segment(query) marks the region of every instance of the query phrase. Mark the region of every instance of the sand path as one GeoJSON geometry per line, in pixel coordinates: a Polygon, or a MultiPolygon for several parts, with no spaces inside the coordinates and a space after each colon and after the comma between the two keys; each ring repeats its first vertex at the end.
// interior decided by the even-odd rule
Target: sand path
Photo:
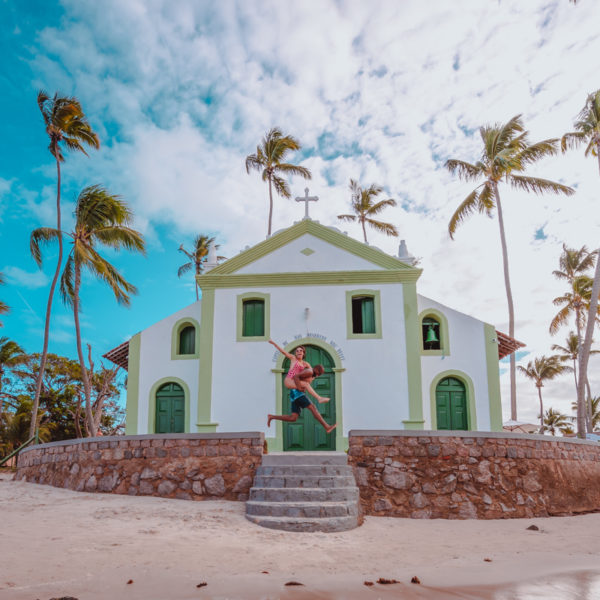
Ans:
{"type": "Polygon", "coordinates": [[[108,599],[267,598],[341,597],[346,598],[444,598],[441,592],[433,593],[430,587],[493,585],[573,571],[600,569],[600,514],[544,519],[478,521],[417,520],[367,517],[362,527],[344,533],[293,533],[274,531],[256,526],[245,519],[243,502],[193,502],[157,498],[81,493],[11,480],[6,474],[0,477],[0,600],[47,599],[69,595],[84,600],[108,599]],[[399,585],[364,587],[364,581],[375,581],[381,577],[399,580],[399,585]],[[286,581],[303,582],[304,587],[285,587],[286,581]],[[421,586],[408,583],[415,574],[421,579],[421,586]],[[526,530],[534,523],[540,531],[526,530]],[[203,588],[195,587],[202,582],[209,584],[203,588]]]}

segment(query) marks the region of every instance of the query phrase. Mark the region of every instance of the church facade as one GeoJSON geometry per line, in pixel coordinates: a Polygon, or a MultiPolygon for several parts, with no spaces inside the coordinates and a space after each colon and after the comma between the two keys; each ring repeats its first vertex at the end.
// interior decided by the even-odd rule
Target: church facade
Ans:
{"type": "Polygon", "coordinates": [[[501,431],[502,423],[498,359],[514,350],[513,341],[492,326],[417,293],[420,268],[353,239],[338,230],[306,218],[197,277],[202,299],[140,332],[123,345],[104,356],[128,368],[126,433],[264,431],[271,450],[344,450],[350,429],[431,429],[501,431]],[[306,409],[295,423],[274,422],[267,428],[267,413],[290,413],[290,402],[283,382],[288,362],[267,340],[272,339],[289,352],[304,344],[310,364],[323,364],[326,372],[312,383],[317,392],[331,401],[317,405],[327,422],[338,425],[329,435],[306,409]]]}

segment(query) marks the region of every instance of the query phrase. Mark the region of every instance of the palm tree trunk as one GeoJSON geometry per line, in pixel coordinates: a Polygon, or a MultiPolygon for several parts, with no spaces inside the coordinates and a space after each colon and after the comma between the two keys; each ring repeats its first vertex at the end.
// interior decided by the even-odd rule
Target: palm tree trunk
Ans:
{"type": "Polygon", "coordinates": [[[196,260],[198,259],[194,258],[195,267],[196,271],[195,283],[196,299],[198,302],[199,298],[198,285],[197,278],[196,278],[200,273],[200,263],[196,260]]]}
{"type": "MultiPolygon", "coordinates": [[[[504,277],[508,307],[509,317],[509,336],[514,339],[514,326],[515,324],[513,299],[510,282],[508,257],[502,209],[497,183],[494,183],[494,191],[498,216],[502,252],[504,277]]],[[[510,391],[511,413],[511,419],[517,421],[516,378],[516,358],[514,353],[510,354],[510,391]]]]}
{"type": "Polygon", "coordinates": [[[592,403],[591,405],[592,399],[591,390],[589,382],[589,379],[586,379],[587,400],[586,401],[586,418],[587,432],[593,432],[593,426],[592,421],[593,417],[592,412],[592,403]]]}
{"type": "Polygon", "coordinates": [[[580,350],[579,363],[579,379],[577,393],[577,403],[578,408],[577,419],[577,429],[578,437],[585,438],[585,420],[584,416],[585,396],[585,384],[588,378],[587,372],[593,334],[595,326],[598,306],[598,298],[600,294],[600,248],[596,260],[596,267],[591,295],[585,337],[580,350]]]}
{"type": "Polygon", "coordinates": [[[273,205],[272,190],[272,178],[270,173],[269,175],[269,199],[270,203],[269,205],[268,228],[268,236],[271,236],[272,222],[273,205]]]}
{"type": "Polygon", "coordinates": [[[4,368],[0,367],[0,420],[3,413],[3,408],[4,398],[2,395],[2,384],[4,372],[4,368]]]}
{"type": "Polygon", "coordinates": [[[541,425],[540,430],[540,434],[544,434],[544,426],[543,405],[541,389],[541,386],[537,384],[540,406],[540,421],[541,425]]]}
{"type": "Polygon", "coordinates": [[[365,223],[364,219],[361,219],[361,223],[363,231],[364,238],[364,242],[367,243],[368,243],[367,239],[365,223]]]}
{"type": "Polygon", "coordinates": [[[85,418],[88,431],[91,437],[95,437],[96,433],[95,425],[91,408],[91,386],[87,369],[85,363],[81,341],[81,334],[79,316],[79,293],[81,281],[81,267],[75,262],[74,277],[74,288],[73,307],[76,335],[76,340],[77,350],[81,371],[81,375],[84,389],[85,409],[85,418]]]}
{"type": "Polygon", "coordinates": [[[39,371],[37,377],[30,424],[29,437],[33,437],[37,424],[37,418],[43,378],[47,359],[51,313],[55,288],[59,277],[62,264],[63,249],[63,245],[61,225],[61,175],[60,162],[58,156],[58,149],[55,145],[52,152],[56,159],[57,169],[57,199],[56,203],[57,223],[58,254],[57,265],[51,285],[48,298],[46,311],[44,333],[43,347],[40,359],[39,371]]]}

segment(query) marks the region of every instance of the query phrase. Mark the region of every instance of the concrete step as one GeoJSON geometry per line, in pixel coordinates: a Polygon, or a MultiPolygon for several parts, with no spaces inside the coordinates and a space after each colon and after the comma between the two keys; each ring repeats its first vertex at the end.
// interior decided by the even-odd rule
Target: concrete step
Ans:
{"type": "Polygon", "coordinates": [[[254,481],[254,486],[260,488],[323,488],[346,487],[352,487],[356,485],[354,477],[350,475],[346,476],[304,475],[299,475],[296,472],[292,475],[256,475],[254,481]]]}
{"type": "Polygon", "coordinates": [[[358,516],[358,504],[353,502],[274,502],[246,501],[246,514],[254,516],[288,517],[301,518],[317,518],[347,516],[358,516]]]}
{"type": "Polygon", "coordinates": [[[275,517],[273,516],[266,516],[246,515],[246,518],[255,523],[264,527],[280,530],[299,532],[339,532],[349,530],[357,527],[358,523],[358,516],[341,516],[322,518],[275,517]]]}
{"type": "Polygon", "coordinates": [[[359,492],[357,486],[351,487],[329,488],[278,488],[252,487],[250,490],[249,500],[276,502],[291,502],[298,501],[302,502],[306,501],[313,502],[342,502],[353,501],[358,502],[359,496],[359,492]]]}
{"type": "Polygon", "coordinates": [[[347,465],[347,454],[344,452],[273,452],[262,456],[262,466],[293,465],[347,465]]]}
{"type": "Polygon", "coordinates": [[[279,476],[283,477],[292,476],[340,476],[353,477],[353,473],[352,468],[348,465],[315,465],[289,465],[259,466],[256,471],[256,475],[261,476],[279,476]]]}

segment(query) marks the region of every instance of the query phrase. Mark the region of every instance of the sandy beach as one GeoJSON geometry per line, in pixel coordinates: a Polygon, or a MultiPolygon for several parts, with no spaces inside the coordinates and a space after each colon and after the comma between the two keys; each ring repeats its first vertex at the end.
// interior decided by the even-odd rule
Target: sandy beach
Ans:
{"type": "Polygon", "coordinates": [[[243,502],[195,502],[145,497],[81,493],[39,485],[12,481],[11,474],[0,475],[1,540],[0,561],[0,599],[47,600],[69,596],[83,600],[111,598],[138,599],[253,598],[525,598],[534,596],[518,595],[514,590],[549,586],[545,597],[591,599],[600,597],[600,513],[573,517],[477,521],[419,520],[367,517],[361,527],[344,533],[289,533],[260,528],[245,519],[243,502]],[[385,585],[376,583],[380,578],[395,579],[400,583],[385,585]],[[421,585],[409,583],[417,575],[421,585]],[[303,586],[285,586],[294,580],[303,586]],[[535,524],[539,531],[526,529],[535,524]]]}

